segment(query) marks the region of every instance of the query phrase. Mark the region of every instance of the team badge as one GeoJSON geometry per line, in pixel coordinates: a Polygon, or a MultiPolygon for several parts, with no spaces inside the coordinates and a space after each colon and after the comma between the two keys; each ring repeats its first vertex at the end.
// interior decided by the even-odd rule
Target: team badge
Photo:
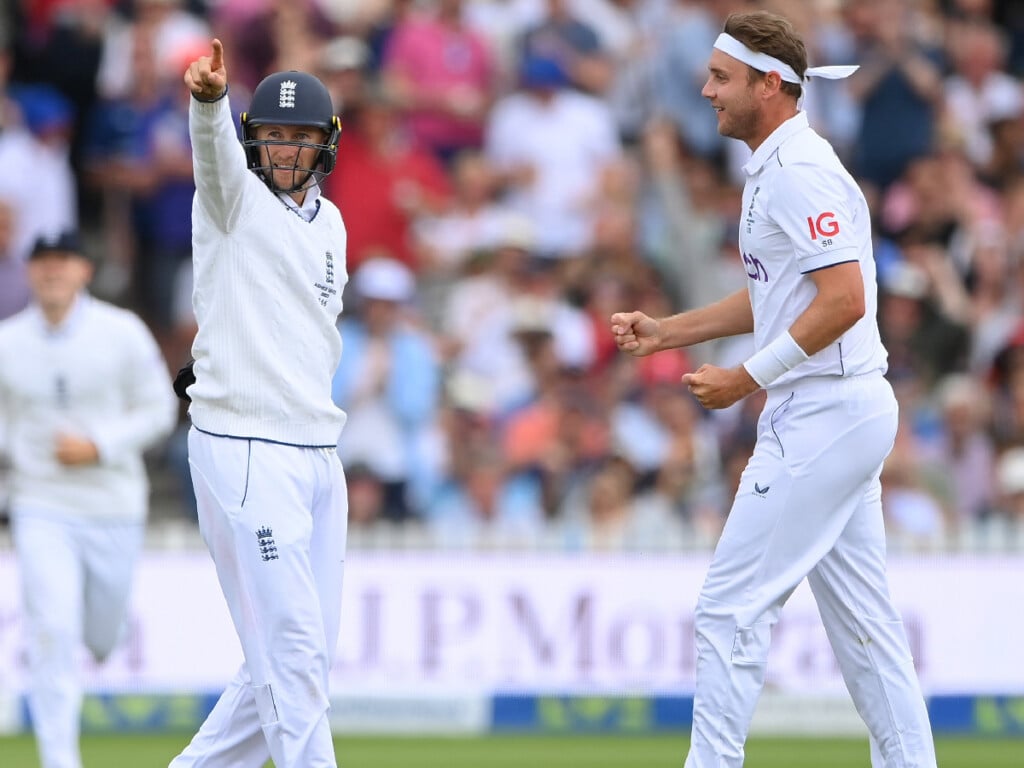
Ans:
{"type": "Polygon", "coordinates": [[[297,83],[292,80],[286,80],[280,83],[279,96],[279,107],[292,109],[295,108],[295,102],[297,83]]]}
{"type": "Polygon", "coordinates": [[[278,552],[271,527],[264,526],[256,531],[261,559],[265,562],[278,559],[278,552]]]}

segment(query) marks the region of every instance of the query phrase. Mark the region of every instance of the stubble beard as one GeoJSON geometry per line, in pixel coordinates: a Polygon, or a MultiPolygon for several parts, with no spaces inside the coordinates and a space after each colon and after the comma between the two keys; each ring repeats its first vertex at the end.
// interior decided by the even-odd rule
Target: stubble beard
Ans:
{"type": "Polygon", "coordinates": [[[742,141],[745,141],[756,133],[757,119],[757,115],[754,110],[746,108],[735,108],[733,111],[728,113],[730,117],[730,123],[727,125],[720,125],[720,133],[724,136],[742,141]]]}

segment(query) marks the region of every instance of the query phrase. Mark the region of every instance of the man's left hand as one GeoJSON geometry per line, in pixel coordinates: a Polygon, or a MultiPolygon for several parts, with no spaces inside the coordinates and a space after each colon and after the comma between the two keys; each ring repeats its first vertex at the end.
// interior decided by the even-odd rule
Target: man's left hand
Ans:
{"type": "Polygon", "coordinates": [[[743,366],[727,369],[705,364],[695,372],[685,374],[682,378],[682,383],[686,385],[702,406],[707,409],[725,409],[761,388],[743,366]]]}

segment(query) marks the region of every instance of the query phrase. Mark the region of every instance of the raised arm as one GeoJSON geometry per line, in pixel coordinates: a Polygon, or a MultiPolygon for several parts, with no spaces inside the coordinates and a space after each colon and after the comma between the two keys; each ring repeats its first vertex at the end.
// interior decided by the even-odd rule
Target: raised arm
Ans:
{"type": "Polygon", "coordinates": [[[213,39],[211,56],[201,56],[190,64],[184,75],[184,82],[192,94],[189,122],[197,203],[207,214],[213,224],[224,231],[231,231],[243,209],[241,202],[248,174],[244,150],[239,142],[232,120],[228,98],[228,82],[222,43],[219,39],[213,39]]]}

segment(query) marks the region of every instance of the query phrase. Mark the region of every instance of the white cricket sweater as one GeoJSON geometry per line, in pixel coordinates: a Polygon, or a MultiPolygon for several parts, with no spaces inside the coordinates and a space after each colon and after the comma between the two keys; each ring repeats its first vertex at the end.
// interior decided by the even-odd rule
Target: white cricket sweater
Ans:
{"type": "Polygon", "coordinates": [[[302,446],[335,446],[346,415],[331,398],[332,379],[341,357],[341,339],[335,325],[342,309],[342,293],[346,281],[346,231],[338,208],[322,197],[317,215],[309,222],[285,205],[247,166],[244,150],[235,133],[227,96],[211,104],[191,99],[190,122],[196,190],[192,209],[194,277],[193,306],[199,329],[192,348],[196,381],[187,391],[192,400],[188,413],[195,427],[213,434],[266,440],[302,446]]]}
{"type": "Polygon", "coordinates": [[[9,456],[11,505],[14,514],[49,514],[69,518],[98,521],[142,521],[148,506],[148,482],[142,458],[143,451],[170,433],[178,413],[167,367],[149,331],[134,314],[82,294],[62,325],[51,328],[39,308],[34,305],[0,323],[0,451],[9,456]],[[98,447],[99,461],[95,465],[68,467],[59,463],[54,456],[55,436],[62,432],[90,438],[98,447]]]}

